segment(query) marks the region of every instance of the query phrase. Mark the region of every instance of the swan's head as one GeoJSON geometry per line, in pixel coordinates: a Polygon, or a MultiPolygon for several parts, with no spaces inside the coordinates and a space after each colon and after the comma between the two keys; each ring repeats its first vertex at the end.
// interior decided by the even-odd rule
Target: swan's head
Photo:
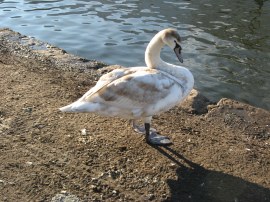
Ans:
{"type": "Polygon", "coordinates": [[[170,28],[162,31],[161,34],[162,41],[172,49],[173,49],[177,57],[181,63],[183,63],[183,59],[181,53],[182,48],[181,47],[180,45],[181,39],[180,35],[178,34],[176,30],[170,28]]]}

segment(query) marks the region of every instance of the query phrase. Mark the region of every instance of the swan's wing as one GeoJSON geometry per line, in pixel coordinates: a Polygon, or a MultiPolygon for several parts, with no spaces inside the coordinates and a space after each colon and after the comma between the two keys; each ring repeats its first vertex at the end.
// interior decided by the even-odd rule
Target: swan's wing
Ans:
{"type": "Polygon", "coordinates": [[[176,85],[174,80],[169,78],[157,70],[151,69],[142,69],[138,71],[131,70],[131,71],[128,75],[127,73],[120,77],[104,85],[93,93],[83,97],[83,101],[90,102],[102,103],[111,106],[127,109],[136,109],[143,108],[147,106],[154,106],[160,101],[165,98],[170,94],[179,94],[179,92],[172,92],[173,86],[176,85]]]}
{"type": "Polygon", "coordinates": [[[100,78],[94,87],[89,90],[89,91],[84,94],[83,98],[88,97],[90,97],[98,91],[104,87],[108,85],[114,81],[120,78],[128,75],[133,73],[139,69],[144,69],[147,67],[136,67],[132,68],[126,68],[116,69],[100,77],[100,78]]]}

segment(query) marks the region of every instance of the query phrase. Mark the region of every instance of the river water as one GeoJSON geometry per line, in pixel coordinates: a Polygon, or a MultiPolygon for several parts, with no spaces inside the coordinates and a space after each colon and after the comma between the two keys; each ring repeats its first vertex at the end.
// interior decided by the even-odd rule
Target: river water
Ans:
{"type": "MultiPolygon", "coordinates": [[[[207,0],[194,1],[186,0],[175,1],[171,0],[151,0],[147,1],[133,0],[120,0],[116,1],[106,0],[95,1],[81,0],[70,1],[66,0],[0,0],[0,27],[7,27],[22,33],[50,43],[82,57],[99,60],[109,64],[117,64],[125,66],[139,66],[144,65],[144,52],[148,42],[159,30],[169,27],[176,28],[179,32],[183,40],[182,44],[184,61],[182,65],[188,67],[194,75],[196,88],[213,100],[217,100],[223,97],[231,98],[270,110],[270,67],[269,63],[270,55],[270,2],[266,0],[237,0],[231,1],[217,0],[213,1],[207,0]]],[[[180,65],[171,49],[165,47],[161,56],[167,62],[180,65]]]]}

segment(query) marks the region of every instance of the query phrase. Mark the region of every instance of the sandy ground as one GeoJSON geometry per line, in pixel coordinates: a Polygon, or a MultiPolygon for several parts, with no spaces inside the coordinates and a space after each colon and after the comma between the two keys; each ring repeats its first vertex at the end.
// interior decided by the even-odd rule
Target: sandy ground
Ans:
{"type": "Polygon", "coordinates": [[[158,201],[239,202],[270,201],[270,112],[228,99],[224,99],[205,108],[207,103],[205,98],[190,97],[188,102],[154,118],[153,125],[162,134],[167,135],[174,141],[171,147],[154,147],[144,143],[144,137],[133,132],[127,120],[103,117],[93,114],[63,114],[56,109],[77,99],[92,86],[104,71],[94,70],[105,64],[74,57],[55,47],[33,49],[36,44],[44,46],[41,42],[33,41],[9,30],[0,30],[0,172],[0,201],[60,201],[65,198],[74,201],[158,201]],[[86,134],[82,133],[82,129],[86,129],[86,134]]]}

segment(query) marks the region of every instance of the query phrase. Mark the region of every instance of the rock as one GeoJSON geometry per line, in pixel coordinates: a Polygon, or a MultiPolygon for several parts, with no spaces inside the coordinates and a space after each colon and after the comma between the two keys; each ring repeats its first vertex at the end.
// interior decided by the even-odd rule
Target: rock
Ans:
{"type": "Polygon", "coordinates": [[[114,196],[117,195],[118,195],[118,191],[117,190],[113,190],[112,193],[114,196]]]}
{"type": "Polygon", "coordinates": [[[175,163],[171,163],[170,162],[169,167],[173,169],[177,168],[177,165],[175,163]]]}
{"type": "Polygon", "coordinates": [[[269,111],[262,109],[254,107],[250,105],[226,98],[223,98],[217,103],[216,107],[213,108],[207,113],[206,118],[213,120],[218,120],[225,123],[226,126],[232,128],[237,128],[242,130],[244,134],[255,139],[262,139],[267,140],[270,136],[270,125],[269,127],[270,119],[270,115],[269,111]]]}
{"type": "Polygon", "coordinates": [[[207,106],[212,103],[209,99],[204,96],[199,92],[197,90],[193,89],[186,99],[180,104],[180,107],[184,110],[189,113],[196,114],[204,114],[208,112],[208,110],[207,106]]]}
{"type": "Polygon", "coordinates": [[[74,195],[71,194],[66,192],[65,192],[58,194],[52,198],[51,202],[78,202],[80,201],[79,198],[74,195]]]}
{"type": "Polygon", "coordinates": [[[87,130],[85,128],[81,130],[81,135],[86,136],[87,134],[87,130]]]}
{"type": "Polygon", "coordinates": [[[118,148],[120,152],[124,152],[127,151],[127,147],[125,146],[122,146],[118,147],[118,148]]]}
{"type": "Polygon", "coordinates": [[[27,161],[26,164],[28,166],[32,166],[33,164],[33,162],[27,161]]]}
{"type": "Polygon", "coordinates": [[[4,59],[2,56],[1,61],[7,64],[36,64],[39,66],[47,66],[47,65],[62,69],[69,70],[75,69],[83,71],[98,69],[109,65],[95,60],[87,60],[77,56],[70,54],[66,54],[66,51],[42,41],[26,36],[22,35],[7,28],[2,28],[4,29],[0,29],[0,54],[10,55],[4,59]]]}
{"type": "Polygon", "coordinates": [[[153,194],[148,194],[147,196],[147,200],[151,201],[155,199],[155,195],[153,194]]]}

